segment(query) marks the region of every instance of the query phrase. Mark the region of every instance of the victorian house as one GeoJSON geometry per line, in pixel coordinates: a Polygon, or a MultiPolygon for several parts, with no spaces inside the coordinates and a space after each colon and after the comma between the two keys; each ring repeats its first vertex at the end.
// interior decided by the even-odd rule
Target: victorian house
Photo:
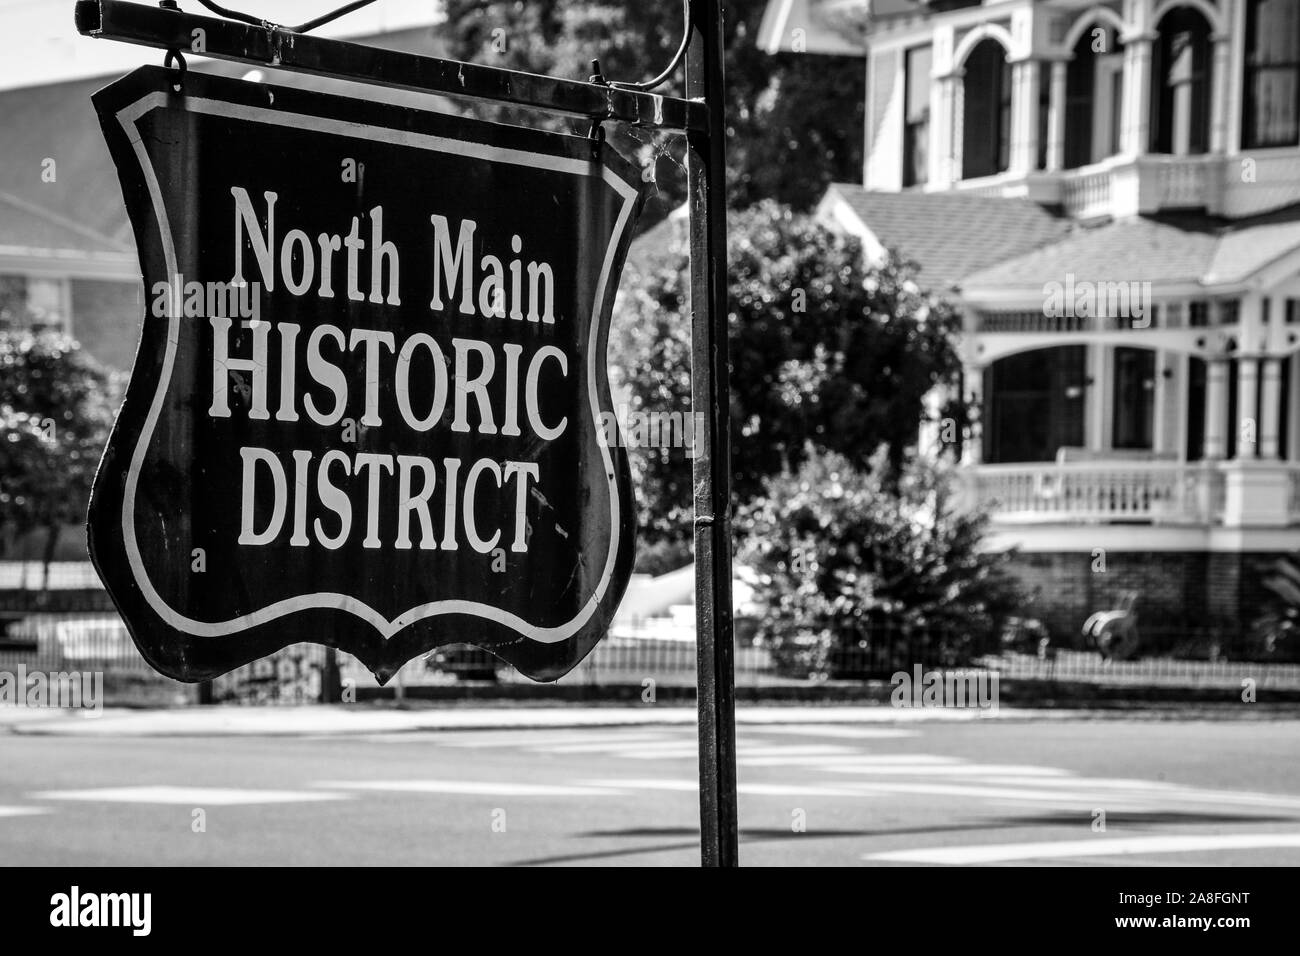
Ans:
{"type": "Polygon", "coordinates": [[[1234,627],[1255,617],[1263,563],[1300,543],[1300,0],[933,0],[771,0],[760,40],[769,50],[863,56],[866,70],[866,157],[862,184],[833,185],[818,207],[822,220],[861,236],[870,255],[892,249],[920,264],[920,280],[961,307],[965,397],[979,406],[978,422],[962,438],[962,472],[967,493],[994,513],[993,546],[1018,546],[1020,572],[1039,589],[1039,613],[1061,635],[1075,634],[1086,615],[1135,591],[1145,621],[1234,627]]]}

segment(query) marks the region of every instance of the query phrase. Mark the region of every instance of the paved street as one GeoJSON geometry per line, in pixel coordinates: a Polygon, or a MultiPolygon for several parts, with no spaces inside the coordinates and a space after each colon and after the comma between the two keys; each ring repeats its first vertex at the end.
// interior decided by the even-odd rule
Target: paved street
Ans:
{"type": "MultiPolygon", "coordinates": [[[[602,864],[693,865],[697,860],[697,807],[693,727],[646,727],[416,732],[342,737],[135,738],[0,735],[0,864],[602,864]]],[[[1300,864],[1300,721],[1053,720],[918,724],[742,726],[740,750],[742,862],[764,864],[1300,864]],[[1093,830],[1104,810],[1105,832],[1093,830]]]]}

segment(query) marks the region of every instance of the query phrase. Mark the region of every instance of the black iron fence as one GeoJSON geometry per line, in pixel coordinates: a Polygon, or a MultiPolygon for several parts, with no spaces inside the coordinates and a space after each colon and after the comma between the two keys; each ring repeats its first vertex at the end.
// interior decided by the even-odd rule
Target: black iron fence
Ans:
{"type": "MultiPolygon", "coordinates": [[[[1287,638],[1270,644],[1256,634],[1213,623],[1194,625],[1169,624],[1145,626],[1132,659],[1106,659],[1080,641],[1068,648],[1035,641],[1032,632],[1011,643],[966,641],[960,634],[885,624],[831,641],[810,634],[807,643],[773,647],[743,639],[735,649],[736,683],[744,687],[840,682],[889,681],[901,672],[972,667],[997,671],[1005,679],[1197,686],[1253,681],[1257,687],[1300,687],[1300,663],[1287,638]]],[[[163,682],[140,656],[119,617],[103,613],[10,613],[0,617],[0,671],[95,671],[163,682]]],[[[375,687],[374,679],[351,657],[317,645],[296,645],[211,682],[202,698],[214,702],[289,704],[338,700],[344,688],[375,687]]],[[[693,686],[696,672],[696,643],[678,629],[672,639],[611,634],[561,683],[618,686],[693,686]]],[[[394,681],[399,686],[529,683],[485,650],[465,645],[451,645],[408,663],[394,681]]]]}

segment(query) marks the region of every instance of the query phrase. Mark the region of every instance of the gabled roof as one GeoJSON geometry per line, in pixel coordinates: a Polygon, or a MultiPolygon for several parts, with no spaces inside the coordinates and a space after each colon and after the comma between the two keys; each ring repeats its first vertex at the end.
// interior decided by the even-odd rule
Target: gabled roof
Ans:
{"type": "MultiPolygon", "coordinates": [[[[114,75],[53,84],[0,90],[0,193],[7,194],[7,203],[0,206],[0,244],[38,249],[58,231],[61,243],[71,242],[78,227],[84,243],[90,235],[133,250],[133,241],[118,180],[89,97],[118,77],[114,75]],[[54,181],[45,181],[46,160],[53,160],[54,181]]],[[[307,84],[322,91],[444,111],[452,109],[445,98],[412,92],[373,87],[267,69],[263,72],[270,83],[298,88],[307,84]]],[[[427,27],[356,39],[360,42],[380,47],[432,54],[439,52],[437,40],[427,27]]],[[[191,62],[190,69],[237,78],[250,73],[249,65],[220,61],[191,62]]],[[[141,63],[160,63],[162,54],[141,50],[141,63]]]]}
{"type": "MultiPolygon", "coordinates": [[[[130,242],[129,231],[121,190],[90,100],[91,94],[108,83],[107,77],[48,85],[0,91],[0,191],[15,200],[81,226],[114,241],[130,242]],[[45,169],[52,168],[53,182],[44,181],[45,169]]],[[[7,233],[32,224],[30,218],[16,219],[7,233]]],[[[26,247],[36,246],[36,242],[12,235],[13,244],[26,247]]],[[[2,215],[6,221],[14,212],[6,206],[2,215]]]]}
{"type": "Polygon", "coordinates": [[[114,258],[125,256],[134,259],[131,246],[51,211],[40,207],[4,192],[0,192],[0,254],[46,257],[54,257],[80,254],[88,257],[103,256],[114,258]]]}
{"type": "Polygon", "coordinates": [[[823,203],[839,200],[850,208],[854,216],[878,243],[919,264],[921,281],[931,289],[942,292],[962,283],[964,277],[1063,238],[1072,229],[1071,221],[1030,200],[981,197],[955,193],[889,192],[872,191],[853,184],[832,184],[823,203]]]}
{"type": "Polygon", "coordinates": [[[1022,288],[1040,288],[1047,278],[1061,278],[1068,273],[1095,280],[1148,281],[1164,285],[1187,284],[1223,285],[1242,282],[1286,254],[1300,249],[1300,204],[1259,216],[1234,221],[1200,215],[1128,218],[1078,229],[1062,240],[967,275],[961,284],[966,293],[1022,288]]]}
{"type": "MultiPolygon", "coordinates": [[[[861,0],[768,0],[757,34],[756,46],[768,54],[791,52],[864,57],[865,53],[862,30],[867,12],[861,0]],[[800,41],[796,47],[796,36],[800,41]]],[[[910,0],[882,0],[891,7],[916,7],[910,0]]]]}

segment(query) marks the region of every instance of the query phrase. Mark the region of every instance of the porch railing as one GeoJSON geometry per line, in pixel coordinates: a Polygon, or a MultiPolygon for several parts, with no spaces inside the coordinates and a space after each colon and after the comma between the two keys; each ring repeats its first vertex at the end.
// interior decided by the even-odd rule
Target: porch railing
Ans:
{"type": "Polygon", "coordinates": [[[1168,462],[1048,463],[973,466],[965,470],[967,487],[978,504],[988,508],[998,523],[1068,522],[1073,523],[1130,521],[1170,524],[1207,524],[1220,520],[1224,505],[1224,482],[1221,470],[1203,465],[1168,462]]]}
{"type": "Polygon", "coordinates": [[[1112,170],[1107,168],[1096,172],[1088,172],[1067,177],[1062,184],[1063,204],[1068,215],[1077,218],[1086,218],[1111,212],[1111,196],[1112,170]]]}

